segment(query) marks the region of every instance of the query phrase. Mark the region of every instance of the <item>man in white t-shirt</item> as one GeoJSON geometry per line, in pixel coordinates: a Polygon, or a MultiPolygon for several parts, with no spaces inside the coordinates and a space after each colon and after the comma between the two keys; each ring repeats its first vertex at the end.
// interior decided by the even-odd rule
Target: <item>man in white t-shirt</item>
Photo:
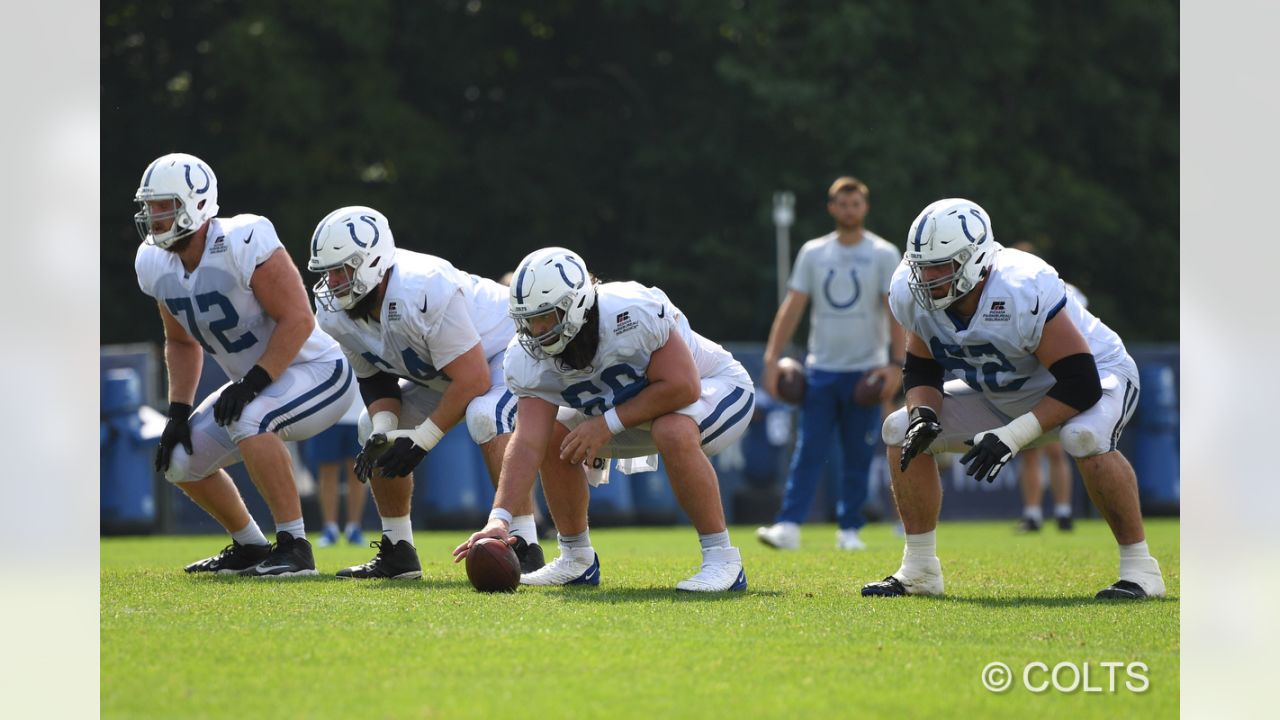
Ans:
{"type": "Polygon", "coordinates": [[[773,525],[757,529],[757,537],[770,548],[797,549],[800,543],[800,525],[807,516],[834,439],[838,438],[843,454],[837,504],[837,548],[848,550],[864,549],[858,530],[866,523],[861,511],[868,494],[869,469],[875,446],[875,429],[880,419],[879,402],[865,407],[854,402],[854,388],[865,374],[879,381],[881,401],[892,397],[901,386],[902,332],[889,309],[887,299],[890,280],[902,256],[896,247],[863,227],[869,189],[853,177],[840,177],[830,186],[828,211],[836,223],[836,231],[806,243],[798,255],[785,298],[774,319],[765,352],[765,390],[777,398],[778,360],[791,340],[806,305],[811,305],[805,391],[797,440],[784,491],[783,504],[773,525]]]}

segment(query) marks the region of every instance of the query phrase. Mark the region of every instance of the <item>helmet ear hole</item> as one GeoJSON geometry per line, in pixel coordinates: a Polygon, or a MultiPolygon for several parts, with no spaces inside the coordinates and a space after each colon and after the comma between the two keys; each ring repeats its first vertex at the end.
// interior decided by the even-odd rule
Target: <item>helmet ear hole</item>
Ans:
{"type": "Polygon", "coordinates": [[[205,205],[207,201],[205,199],[201,199],[197,205],[197,209],[199,210],[203,210],[205,205]]]}

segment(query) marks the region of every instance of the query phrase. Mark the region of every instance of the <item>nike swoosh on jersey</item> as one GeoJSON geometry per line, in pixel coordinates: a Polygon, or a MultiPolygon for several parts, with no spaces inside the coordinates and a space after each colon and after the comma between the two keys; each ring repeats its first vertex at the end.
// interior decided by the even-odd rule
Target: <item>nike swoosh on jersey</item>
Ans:
{"type": "Polygon", "coordinates": [[[421,309],[420,309],[423,313],[427,312],[428,299],[424,297],[424,303],[421,309]]]}
{"type": "Polygon", "coordinates": [[[665,305],[663,305],[660,311],[657,316],[659,318],[664,318],[665,316],[665,305]]]}
{"type": "Polygon", "coordinates": [[[251,240],[254,233],[254,229],[253,231],[252,229],[248,236],[244,239],[244,244],[249,244],[251,240]]]}
{"type": "Polygon", "coordinates": [[[1035,308],[1030,313],[1034,315],[1038,314],[1039,304],[1040,304],[1039,299],[1037,296],[1035,308]]]}

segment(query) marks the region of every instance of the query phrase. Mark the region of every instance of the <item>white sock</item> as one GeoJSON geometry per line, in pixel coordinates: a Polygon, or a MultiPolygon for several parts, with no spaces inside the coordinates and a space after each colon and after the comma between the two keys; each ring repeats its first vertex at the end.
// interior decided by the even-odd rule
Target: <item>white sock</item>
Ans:
{"type": "Polygon", "coordinates": [[[589,528],[581,533],[569,536],[560,535],[557,539],[561,555],[582,560],[590,560],[594,552],[591,543],[589,535],[589,528]]]}
{"type": "Polygon", "coordinates": [[[282,533],[286,533],[296,539],[301,539],[305,538],[304,520],[301,516],[297,519],[289,522],[276,524],[276,530],[277,534],[282,533]]]}
{"type": "Polygon", "coordinates": [[[538,544],[538,539],[534,515],[528,514],[529,515],[514,516],[510,523],[509,530],[509,534],[523,538],[528,545],[538,544]]]}
{"type": "Polygon", "coordinates": [[[268,544],[268,540],[262,532],[254,519],[250,518],[248,524],[242,529],[231,534],[234,541],[242,545],[264,545],[268,544]]]}
{"type": "Polygon", "coordinates": [[[414,546],[410,516],[407,514],[403,517],[389,517],[381,516],[383,534],[387,536],[393,545],[401,541],[406,541],[412,546],[414,546]]]}
{"type": "Polygon", "coordinates": [[[729,533],[727,529],[717,533],[699,534],[699,540],[701,548],[704,552],[714,548],[725,548],[730,547],[729,533]]]}
{"type": "MultiPolygon", "coordinates": [[[[357,522],[348,522],[345,529],[345,534],[351,534],[354,532],[358,532],[362,530],[362,525],[357,522]]],[[[336,533],[336,524],[334,527],[336,533]]]]}
{"type": "Polygon", "coordinates": [[[1145,540],[1129,545],[1119,545],[1119,553],[1122,564],[1127,559],[1144,559],[1150,557],[1149,549],[1145,540]]]}
{"type": "Polygon", "coordinates": [[[1059,503],[1054,506],[1055,517],[1062,518],[1070,518],[1072,515],[1072,506],[1068,503],[1059,503]]]}
{"type": "Polygon", "coordinates": [[[1150,555],[1146,540],[1129,545],[1119,545],[1120,558],[1119,567],[1119,579],[1137,582],[1150,592],[1150,578],[1152,574],[1161,575],[1157,561],[1150,555]]]}
{"type": "Polygon", "coordinates": [[[932,558],[936,557],[936,530],[925,533],[906,535],[906,548],[903,557],[912,556],[923,558],[932,558]]]}
{"type": "Polygon", "coordinates": [[[335,535],[338,534],[339,530],[338,524],[335,522],[326,522],[324,526],[324,531],[331,533],[335,535]]]}
{"type": "Polygon", "coordinates": [[[1033,520],[1039,523],[1043,521],[1042,507],[1038,504],[1033,506],[1024,506],[1023,516],[1024,518],[1033,520]]]}

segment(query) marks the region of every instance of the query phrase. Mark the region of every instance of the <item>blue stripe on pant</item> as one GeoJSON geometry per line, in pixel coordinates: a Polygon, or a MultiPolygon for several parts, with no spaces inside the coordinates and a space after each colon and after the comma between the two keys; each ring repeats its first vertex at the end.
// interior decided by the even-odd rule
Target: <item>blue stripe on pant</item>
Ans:
{"type": "Polygon", "coordinates": [[[337,360],[335,364],[335,370],[331,376],[309,391],[283,406],[266,415],[261,422],[260,432],[277,432],[284,427],[307,417],[341,398],[346,392],[351,383],[353,374],[348,364],[343,360],[337,360]],[[333,389],[341,379],[343,384],[336,391],[329,394],[304,412],[272,426],[277,420],[294,411],[315,397],[333,389]]]}
{"type": "Polygon", "coordinates": [[[874,451],[880,417],[880,407],[860,407],[853,402],[853,389],[863,372],[838,373],[811,369],[806,372],[807,387],[803,404],[799,432],[784,492],[782,507],[777,517],[778,522],[802,523],[808,514],[834,438],[839,437],[843,454],[843,465],[839,474],[837,510],[837,521],[841,529],[859,529],[867,522],[860,511],[868,495],[869,465],[874,451]]]}

